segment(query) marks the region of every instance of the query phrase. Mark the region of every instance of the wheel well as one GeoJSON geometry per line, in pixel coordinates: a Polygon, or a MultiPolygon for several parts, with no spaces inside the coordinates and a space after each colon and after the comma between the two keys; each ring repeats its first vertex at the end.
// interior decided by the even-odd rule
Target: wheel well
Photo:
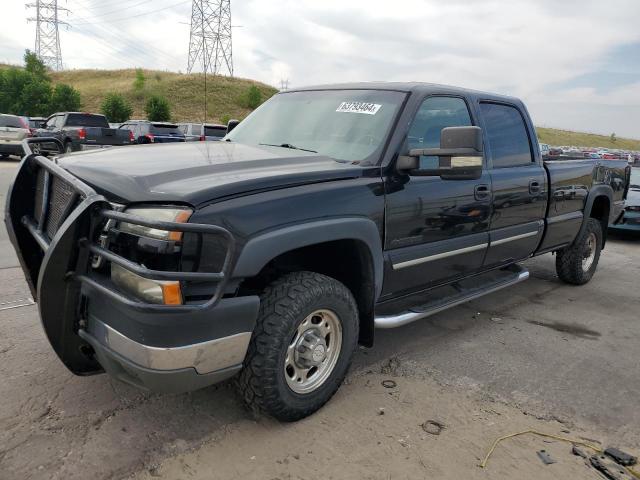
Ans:
{"type": "Polygon", "coordinates": [[[608,225],[609,221],[610,207],[610,202],[608,197],[604,195],[600,195],[594,199],[591,209],[590,213],[590,217],[596,219],[600,221],[602,227],[603,243],[602,247],[603,249],[606,242],[608,225]]]}
{"type": "Polygon", "coordinates": [[[341,282],[352,292],[358,307],[360,323],[359,343],[370,347],[373,343],[374,317],[374,300],[375,284],[374,269],[372,257],[366,244],[358,240],[349,240],[345,239],[321,243],[292,250],[284,253],[271,260],[262,269],[259,274],[242,282],[239,289],[239,294],[255,294],[263,291],[266,286],[278,277],[286,273],[297,271],[311,271],[332,277],[341,282]]]}

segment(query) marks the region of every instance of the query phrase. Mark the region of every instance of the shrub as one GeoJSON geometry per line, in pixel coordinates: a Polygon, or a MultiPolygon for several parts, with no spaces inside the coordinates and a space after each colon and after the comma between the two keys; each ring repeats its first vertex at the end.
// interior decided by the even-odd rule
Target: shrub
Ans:
{"type": "Polygon", "coordinates": [[[49,107],[50,113],[65,111],[76,111],[80,110],[82,105],[80,93],[68,84],[59,84],[54,87],[49,107]]]}
{"type": "Polygon", "coordinates": [[[249,108],[254,109],[258,107],[262,102],[262,95],[260,91],[257,86],[253,85],[248,89],[246,96],[246,106],[249,108]]]}
{"type": "Polygon", "coordinates": [[[168,100],[161,96],[155,95],[150,97],[145,106],[145,111],[147,118],[151,121],[169,121],[171,117],[170,106],[168,100]]]}
{"type": "Polygon", "coordinates": [[[121,123],[125,122],[130,119],[133,112],[133,108],[125,99],[121,94],[115,93],[108,93],[106,96],[101,106],[101,112],[108,118],[110,122],[121,123]]]}

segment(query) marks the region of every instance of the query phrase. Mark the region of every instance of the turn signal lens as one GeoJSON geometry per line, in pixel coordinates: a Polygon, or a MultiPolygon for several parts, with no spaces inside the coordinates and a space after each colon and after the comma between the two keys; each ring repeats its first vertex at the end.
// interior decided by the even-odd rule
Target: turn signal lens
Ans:
{"type": "Polygon", "coordinates": [[[149,279],[138,275],[112,262],[111,267],[111,278],[114,284],[124,291],[142,300],[155,304],[179,305],[183,304],[180,282],[176,281],[158,281],[149,279]]]}

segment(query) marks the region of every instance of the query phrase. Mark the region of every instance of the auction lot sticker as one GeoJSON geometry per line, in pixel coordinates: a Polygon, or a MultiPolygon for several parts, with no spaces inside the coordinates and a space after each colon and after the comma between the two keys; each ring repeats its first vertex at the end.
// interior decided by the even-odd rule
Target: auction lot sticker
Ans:
{"type": "Polygon", "coordinates": [[[363,114],[374,115],[378,112],[382,105],[373,103],[355,102],[342,102],[336,111],[336,112],[349,113],[359,113],[363,114]]]}

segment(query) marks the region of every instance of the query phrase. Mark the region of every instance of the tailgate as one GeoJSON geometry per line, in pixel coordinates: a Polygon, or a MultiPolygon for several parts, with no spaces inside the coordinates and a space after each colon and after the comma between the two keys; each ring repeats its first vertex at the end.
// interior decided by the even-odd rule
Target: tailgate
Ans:
{"type": "Polygon", "coordinates": [[[8,142],[12,142],[21,141],[27,137],[27,130],[22,128],[8,127],[0,127],[0,141],[8,142]]]}
{"type": "Polygon", "coordinates": [[[130,140],[129,131],[127,130],[99,127],[85,127],[86,135],[85,143],[89,144],[106,145],[126,145],[130,144],[130,140]]]}

